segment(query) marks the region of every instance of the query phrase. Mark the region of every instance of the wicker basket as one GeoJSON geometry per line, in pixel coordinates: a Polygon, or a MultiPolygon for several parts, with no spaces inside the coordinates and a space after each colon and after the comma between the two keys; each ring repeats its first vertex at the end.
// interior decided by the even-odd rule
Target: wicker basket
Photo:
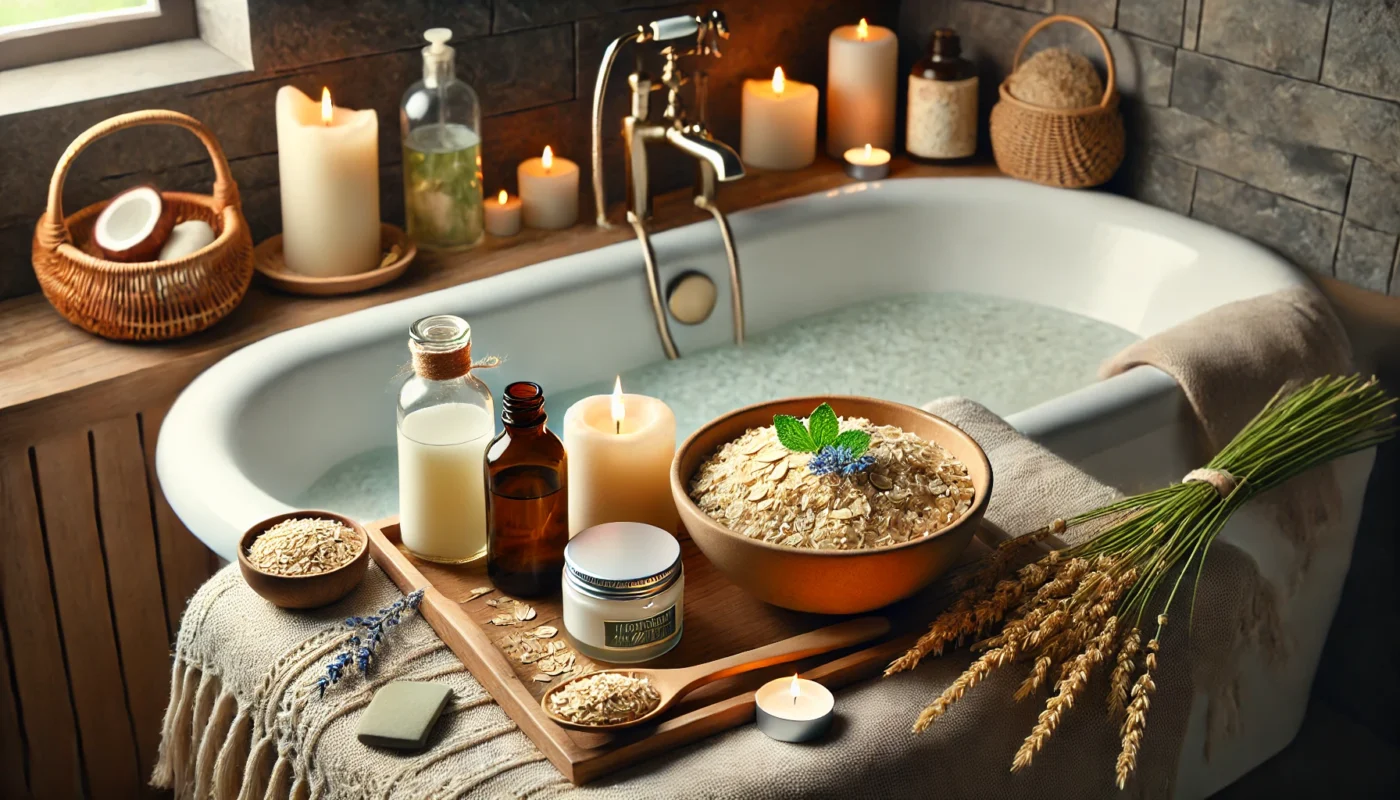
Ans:
{"type": "Polygon", "coordinates": [[[196,119],[174,111],[148,110],[116,116],[90,128],[70,144],[58,163],[51,181],[46,211],[36,226],[32,252],[33,265],[43,293],[60,314],[82,329],[110,339],[152,341],[178,338],[206,329],[231,312],[244,297],[253,273],[253,250],[249,229],[241,213],[239,196],[225,156],[211,132],[196,119]],[[152,124],[170,124],[192,131],[205,146],[213,163],[215,178],[211,195],[161,191],[162,200],[174,209],[176,221],[203,220],[213,228],[216,238],[212,244],[176,260],[133,263],[113,262],[102,257],[92,240],[94,222],[107,201],[88,206],[65,220],[62,208],[62,193],[67,172],[78,155],[94,141],[118,130],[152,124]]]}
{"type": "Polygon", "coordinates": [[[1101,32],[1086,20],[1070,15],[1053,15],[1037,23],[1023,37],[1013,59],[1012,73],[1020,66],[1022,56],[1030,40],[1047,26],[1058,23],[1070,23],[1088,29],[1104,52],[1107,67],[1106,89],[1099,105],[1073,109],[1057,109],[1032,104],[1015,98],[1008,89],[1009,77],[999,87],[1000,100],[991,110],[990,133],[997,165],[1005,174],[1037,183],[1064,188],[1085,188],[1102,184],[1112,176],[1124,158],[1125,136],[1116,87],[1114,58],[1101,32]]]}

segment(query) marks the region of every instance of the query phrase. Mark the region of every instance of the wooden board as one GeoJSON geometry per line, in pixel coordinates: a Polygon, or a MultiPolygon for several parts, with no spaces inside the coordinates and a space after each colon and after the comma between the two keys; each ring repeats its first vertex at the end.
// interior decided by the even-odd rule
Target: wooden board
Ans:
{"type": "MultiPolygon", "coordinates": [[[[564,775],[576,785],[752,720],[754,690],[771,679],[796,672],[832,688],[877,674],[925,626],[947,593],[938,583],[914,598],[884,610],[895,628],[889,639],[853,652],[839,652],[737,676],[706,686],[685,698],[659,724],[611,735],[571,731],[550,722],[540,710],[539,699],[554,683],[535,682],[536,666],[520,664],[503,653],[497,643],[510,635],[541,625],[552,625],[565,637],[559,596],[527,599],[539,616],[518,626],[500,627],[486,623],[499,612],[485,601],[503,596],[497,591],[471,599],[471,589],[491,585],[483,562],[458,566],[441,565],[415,558],[401,547],[396,517],[369,525],[371,556],[403,592],[427,589],[420,612],[483,686],[564,775]]],[[[664,668],[691,666],[779,641],[837,622],[839,618],[783,610],[753,598],[718,572],[687,536],[680,537],[686,578],[684,632],[679,646],[646,666],[664,668]]],[[[606,665],[578,654],[578,673],[606,665]]],[[[964,559],[976,558],[987,551],[986,545],[975,542],[964,559]]]]}

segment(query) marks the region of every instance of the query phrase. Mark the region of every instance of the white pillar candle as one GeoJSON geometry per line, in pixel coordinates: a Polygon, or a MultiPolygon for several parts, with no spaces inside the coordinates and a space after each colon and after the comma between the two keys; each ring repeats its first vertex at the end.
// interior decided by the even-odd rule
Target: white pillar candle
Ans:
{"type": "Polygon", "coordinates": [[[526,226],[539,229],[564,229],[572,226],[578,219],[578,201],[579,169],[576,163],[567,159],[554,157],[551,147],[545,146],[542,157],[528,159],[520,163],[517,172],[520,196],[523,208],[523,221],[526,226]]]}
{"type": "Polygon", "coordinates": [[[597,395],[582,399],[567,410],[564,421],[564,445],[568,454],[569,524],[571,536],[589,527],[608,522],[642,522],[676,533],[680,523],[670,489],[669,472],[675,449],[675,418],[671,408],[656,398],[622,393],[619,380],[612,395],[597,395]]]}
{"type": "Polygon", "coordinates": [[[827,99],[828,105],[827,129],[828,153],[837,159],[848,149],[869,143],[877,147],[892,149],[894,143],[898,45],[896,36],[890,29],[880,26],[869,26],[863,18],[859,24],[837,27],[829,36],[827,99]]]}
{"type": "Polygon", "coordinates": [[[779,170],[793,170],[809,166],[815,159],[818,91],[814,85],[786,79],[781,67],[777,67],[771,81],[745,80],[742,93],[741,155],[744,162],[755,167],[779,170]]]}
{"type": "Polygon", "coordinates": [[[377,267],[380,262],[380,229],[377,113],[373,110],[357,111],[333,106],[327,89],[318,104],[294,87],[283,86],[275,99],[283,231],[282,247],[285,264],[292,271],[310,276],[325,277],[355,274],[377,267]]]}
{"type": "Polygon", "coordinates": [[[503,188],[494,201],[488,201],[484,204],[485,218],[485,228],[491,235],[499,237],[508,237],[516,235],[521,227],[521,213],[522,203],[520,198],[510,196],[503,188]]]}

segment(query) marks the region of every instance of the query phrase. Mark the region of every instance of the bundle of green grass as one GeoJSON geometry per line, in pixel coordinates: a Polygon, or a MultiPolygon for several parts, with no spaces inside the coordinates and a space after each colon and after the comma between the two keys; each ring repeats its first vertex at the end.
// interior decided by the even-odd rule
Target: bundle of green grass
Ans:
{"type": "Polygon", "coordinates": [[[1050,48],[1037,52],[1018,67],[1008,80],[1008,91],[1016,99],[1039,106],[1058,109],[1072,109],[1098,105],[1104,93],[1103,81],[1091,61],[1082,54],[1063,48],[1050,48]]]}

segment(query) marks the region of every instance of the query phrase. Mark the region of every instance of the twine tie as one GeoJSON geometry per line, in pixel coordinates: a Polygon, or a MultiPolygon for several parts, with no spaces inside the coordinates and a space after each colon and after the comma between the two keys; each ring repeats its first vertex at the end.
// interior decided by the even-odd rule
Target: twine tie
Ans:
{"type": "Polygon", "coordinates": [[[503,361],[498,357],[489,356],[473,363],[470,343],[451,351],[435,351],[424,348],[416,342],[410,341],[409,346],[412,358],[409,367],[415,373],[424,379],[437,381],[450,380],[463,377],[473,369],[487,369],[499,366],[503,361]]]}
{"type": "Polygon", "coordinates": [[[1199,468],[1191,471],[1182,479],[1182,483],[1191,482],[1203,482],[1212,486],[1220,498],[1227,498],[1236,488],[1240,480],[1228,471],[1210,468],[1199,468]]]}

